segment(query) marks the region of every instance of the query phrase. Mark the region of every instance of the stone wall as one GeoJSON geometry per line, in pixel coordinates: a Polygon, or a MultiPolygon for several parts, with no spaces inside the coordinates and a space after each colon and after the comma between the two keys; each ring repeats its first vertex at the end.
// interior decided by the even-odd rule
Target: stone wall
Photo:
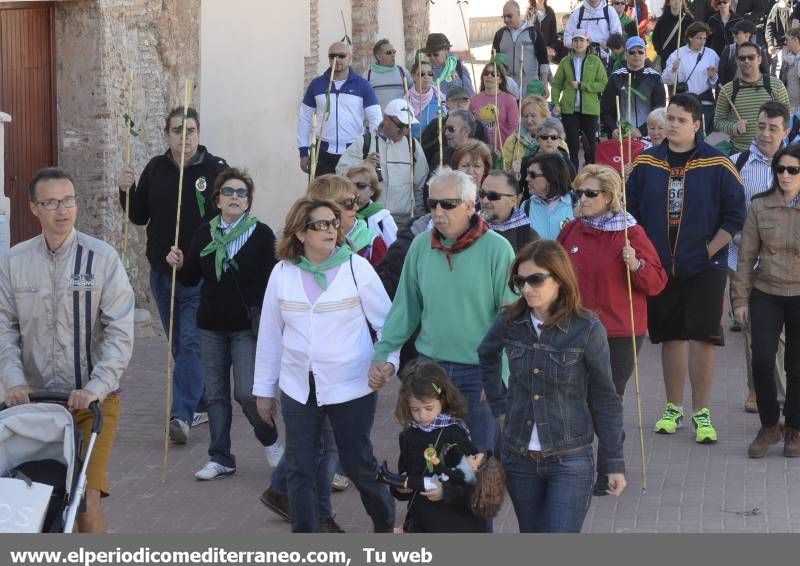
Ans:
{"type": "Polygon", "coordinates": [[[353,44],[353,69],[364,77],[373,59],[372,48],[378,38],[378,0],[351,0],[351,14],[352,24],[351,37],[353,44]]]}
{"type": "Polygon", "coordinates": [[[309,5],[309,19],[310,41],[310,48],[309,55],[304,58],[305,72],[305,80],[304,85],[308,85],[313,78],[318,75],[319,47],[319,0],[310,0],[309,5]]]}
{"type": "MultiPolygon", "coordinates": [[[[127,138],[123,115],[127,109],[130,70],[134,72],[133,118],[140,133],[133,143],[132,154],[133,167],[138,175],[150,158],[165,151],[162,120],[170,108],[183,103],[184,79],[199,80],[199,24],[200,0],[83,0],[56,4],[56,60],[58,111],[58,163],[76,176],[80,210],[77,228],[103,239],[122,251],[124,216],[119,205],[116,177],[123,164],[127,138]]],[[[144,256],[145,240],[144,229],[131,227],[129,246],[131,262],[129,272],[136,291],[137,305],[152,309],[148,280],[149,267],[144,256]]],[[[192,95],[192,105],[200,107],[196,89],[192,95]]]]}
{"type": "Polygon", "coordinates": [[[430,27],[430,17],[428,0],[403,0],[404,26],[406,61],[406,66],[410,69],[414,63],[414,56],[418,49],[424,46],[430,27]]]}

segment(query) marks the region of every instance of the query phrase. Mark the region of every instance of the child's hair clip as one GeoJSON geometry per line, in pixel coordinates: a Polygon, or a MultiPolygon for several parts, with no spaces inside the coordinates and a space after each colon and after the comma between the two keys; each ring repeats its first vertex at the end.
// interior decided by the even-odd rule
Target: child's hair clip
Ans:
{"type": "Polygon", "coordinates": [[[442,390],[441,387],[434,382],[431,382],[432,387],[437,394],[437,395],[441,395],[442,394],[442,390]]]}

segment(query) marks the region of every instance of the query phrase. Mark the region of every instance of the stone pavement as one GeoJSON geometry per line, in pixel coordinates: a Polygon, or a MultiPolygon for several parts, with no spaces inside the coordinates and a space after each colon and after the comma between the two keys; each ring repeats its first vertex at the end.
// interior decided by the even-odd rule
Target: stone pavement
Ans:
{"type": "MultiPolygon", "coordinates": [[[[773,447],[768,458],[749,461],[745,449],[759,428],[757,416],[743,412],[745,366],[742,335],[726,332],[729,346],[717,350],[718,360],[711,405],[713,421],[721,439],[716,445],[696,445],[690,426],[672,436],[656,435],[650,429],[665,400],[659,365],[659,348],[646,343],[640,358],[640,378],[647,464],[647,493],[642,493],[640,449],[633,378],[629,385],[625,405],[626,452],[628,488],[621,497],[594,497],[584,527],[584,532],[800,532],[800,461],[783,458],[780,445],[773,447]]],[[[105,500],[111,531],[126,533],[271,533],[290,532],[290,526],[260,504],[259,495],[268,485],[270,472],[263,451],[237,406],[234,410],[233,445],[238,464],[235,476],[210,482],[197,482],[192,474],[207,461],[208,426],[194,428],[188,445],[170,447],[167,484],[161,484],[162,441],[166,344],[163,338],[137,339],[134,358],[123,380],[123,405],[119,433],[110,464],[111,497],[105,500]]],[[[376,457],[395,463],[399,428],[392,416],[398,384],[393,383],[381,392],[373,435],[376,457]]],[[[332,497],[338,523],[349,532],[368,532],[372,526],[353,487],[332,497]]],[[[513,509],[508,501],[493,525],[498,532],[518,532],[513,509]]],[[[397,504],[397,523],[402,521],[404,507],[397,504]]]]}

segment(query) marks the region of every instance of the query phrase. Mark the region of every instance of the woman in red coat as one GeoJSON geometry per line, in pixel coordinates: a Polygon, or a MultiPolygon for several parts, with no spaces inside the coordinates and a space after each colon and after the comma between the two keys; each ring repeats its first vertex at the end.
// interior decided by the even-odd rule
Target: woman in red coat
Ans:
{"type": "MultiPolygon", "coordinates": [[[[557,239],[563,246],[571,259],[576,272],[583,304],[597,314],[607,331],[614,385],[619,396],[623,396],[626,384],[632,373],[634,361],[632,334],[635,334],[637,350],[641,347],[647,327],[647,310],[646,297],[659,294],[666,285],[667,277],[654,246],[634,218],[623,209],[621,204],[622,184],[618,172],[606,166],[586,165],[573,181],[574,193],[578,200],[575,219],[564,226],[557,239]],[[630,270],[634,313],[634,332],[632,332],[627,287],[626,270],[630,270]],[[624,230],[627,223],[629,244],[626,245],[624,230]]],[[[605,495],[608,489],[604,454],[599,450],[597,461],[598,479],[594,489],[595,495],[605,495]]]]}

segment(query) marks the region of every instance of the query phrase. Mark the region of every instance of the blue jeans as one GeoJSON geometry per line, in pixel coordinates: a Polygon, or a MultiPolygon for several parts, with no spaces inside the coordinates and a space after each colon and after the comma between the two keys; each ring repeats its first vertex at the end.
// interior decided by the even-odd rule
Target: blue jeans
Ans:
{"type": "Polygon", "coordinates": [[[522,533],[579,533],[589,507],[593,483],[594,469],[592,446],[588,446],[578,451],[558,456],[550,456],[536,459],[505,450],[502,459],[506,475],[506,484],[522,533]]]}
{"type": "MultiPolygon", "coordinates": [[[[329,419],[325,418],[322,427],[322,447],[317,476],[317,494],[319,514],[321,518],[334,518],[331,502],[331,483],[336,472],[336,466],[339,462],[335,438],[329,419]]],[[[272,472],[270,489],[284,495],[288,495],[288,482],[286,470],[286,452],[279,464],[272,472]]]]}
{"type": "Polygon", "coordinates": [[[483,387],[481,374],[478,365],[469,365],[446,362],[437,362],[447,373],[451,381],[468,401],[468,415],[466,421],[473,443],[479,451],[495,450],[497,438],[497,423],[487,402],[480,400],[483,387]]]}
{"type": "Polygon", "coordinates": [[[256,340],[251,331],[221,332],[200,329],[201,350],[204,369],[206,398],[209,421],[210,442],[208,452],[211,460],[227,467],[235,467],[235,457],[230,453],[231,445],[230,434],[232,415],[230,376],[232,365],[234,398],[252,426],[256,437],[263,446],[271,446],[277,439],[277,430],[263,421],[257,411],[255,398],[252,394],[256,348],[256,340]]]}
{"type": "MultiPolygon", "coordinates": [[[[178,418],[188,423],[192,423],[192,417],[203,395],[204,383],[198,332],[196,321],[202,283],[192,287],[185,287],[176,281],[174,304],[174,312],[172,346],[172,353],[174,362],[173,377],[173,396],[171,410],[171,418],[178,418]]],[[[165,332],[169,333],[170,294],[171,288],[171,275],[150,270],[150,285],[165,332]]]]}
{"type": "Polygon", "coordinates": [[[329,418],[339,451],[339,456],[345,472],[359,491],[364,508],[372,520],[375,530],[384,530],[394,526],[394,502],[387,486],[378,482],[376,478],[378,465],[373,453],[370,435],[377,403],[377,394],[373,392],[363,397],[342,403],[321,406],[317,405],[313,381],[310,377],[311,389],[307,403],[302,404],[281,393],[282,414],[286,428],[286,463],[288,482],[288,490],[293,532],[317,532],[320,514],[318,507],[317,487],[320,464],[321,438],[322,425],[325,415],[329,418]]]}

